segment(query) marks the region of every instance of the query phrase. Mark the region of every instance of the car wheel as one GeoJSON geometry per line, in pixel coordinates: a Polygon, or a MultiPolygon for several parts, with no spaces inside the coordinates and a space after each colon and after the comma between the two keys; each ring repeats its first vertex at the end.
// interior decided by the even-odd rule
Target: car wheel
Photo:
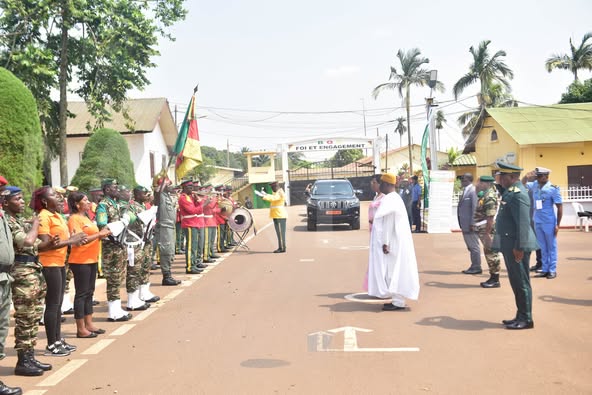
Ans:
{"type": "Polygon", "coordinates": [[[307,230],[310,231],[315,231],[317,230],[317,226],[316,222],[313,221],[309,219],[307,221],[307,230]]]}
{"type": "Polygon", "coordinates": [[[356,219],[354,219],[351,225],[353,231],[354,230],[359,230],[360,228],[360,219],[358,218],[356,219]]]}

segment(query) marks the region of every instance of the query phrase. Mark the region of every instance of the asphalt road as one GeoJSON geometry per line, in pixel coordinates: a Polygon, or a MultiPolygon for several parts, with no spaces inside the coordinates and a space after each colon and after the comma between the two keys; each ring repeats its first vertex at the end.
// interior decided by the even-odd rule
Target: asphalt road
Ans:
{"type": "Polygon", "coordinates": [[[560,230],[558,276],[555,280],[533,279],[535,329],[519,331],[506,331],[499,321],[513,317],[516,305],[504,270],[500,289],[483,289],[478,286],[488,275],[471,276],[459,273],[469,266],[469,256],[460,234],[414,234],[422,287],[419,301],[409,303],[409,312],[381,312],[383,301],[347,296],[361,292],[367,261],[368,229],[364,220],[360,231],[351,231],[345,227],[319,226],[318,232],[307,232],[303,206],[289,207],[287,254],[271,254],[276,247],[275,235],[265,210],[253,210],[259,233],[247,243],[251,250],[231,253],[201,276],[185,275],[181,256],[177,256],[176,275],[185,281],[180,287],[161,287],[159,273],[152,272],[153,292],[164,299],[126,323],[107,323],[104,283],[100,281],[96,298],[102,302],[95,312],[96,321],[108,332],[94,339],[76,339],[72,315],[63,326],[64,333],[79,349],[67,358],[39,357],[46,344],[42,328],[37,348],[38,359],[53,363],[55,369],[41,377],[27,378],[12,375],[16,357],[12,351],[13,339],[8,339],[9,355],[1,364],[0,373],[8,385],[21,385],[27,394],[476,394],[592,394],[592,234],[568,229],[560,230]]]}

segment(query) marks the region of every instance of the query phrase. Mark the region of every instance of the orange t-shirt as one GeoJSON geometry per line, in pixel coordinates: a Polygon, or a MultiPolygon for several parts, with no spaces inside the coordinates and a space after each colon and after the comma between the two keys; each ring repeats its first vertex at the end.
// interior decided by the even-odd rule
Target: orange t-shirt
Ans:
{"type": "MultiPolygon", "coordinates": [[[[51,237],[55,235],[59,236],[60,240],[68,240],[70,236],[66,222],[59,213],[52,213],[48,210],[44,209],[39,214],[39,235],[48,235],[51,237]]],[[[67,252],[67,247],[62,247],[62,248],[44,251],[40,251],[38,254],[39,260],[44,267],[59,267],[64,266],[67,252]]]]}
{"type": "MultiPolygon", "coordinates": [[[[79,246],[72,245],[68,261],[71,264],[90,264],[97,263],[100,249],[100,239],[96,239],[87,244],[79,246]]],[[[69,217],[68,226],[71,234],[83,232],[88,236],[96,234],[99,232],[98,226],[87,217],[85,215],[77,214],[73,214],[69,217]]]]}

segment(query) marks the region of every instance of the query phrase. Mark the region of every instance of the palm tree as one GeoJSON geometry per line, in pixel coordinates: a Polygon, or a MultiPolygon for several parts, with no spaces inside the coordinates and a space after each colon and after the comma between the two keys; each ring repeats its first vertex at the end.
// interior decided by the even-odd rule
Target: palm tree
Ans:
{"type": "Polygon", "coordinates": [[[585,34],[579,47],[575,48],[570,37],[569,41],[570,45],[571,55],[567,54],[554,54],[546,60],[545,65],[548,72],[550,72],[556,69],[563,69],[571,71],[574,76],[574,81],[578,81],[578,69],[585,69],[592,70],[592,42],[588,43],[586,42],[592,38],[592,32],[585,34]]]}
{"type": "Polygon", "coordinates": [[[435,125],[435,127],[437,131],[437,142],[438,150],[440,147],[440,130],[443,129],[443,124],[447,121],[444,114],[442,110],[438,110],[436,114],[435,125]]]}
{"type": "Polygon", "coordinates": [[[399,133],[400,137],[400,147],[402,147],[402,136],[407,130],[407,128],[404,123],[406,122],[406,121],[405,117],[401,116],[396,119],[397,125],[394,131],[395,133],[399,133]]]}
{"type": "MultiPolygon", "coordinates": [[[[419,49],[415,48],[405,51],[399,49],[396,55],[400,62],[400,67],[401,73],[399,73],[395,67],[391,65],[391,72],[389,78],[389,82],[381,84],[375,87],[372,93],[375,99],[383,90],[397,90],[401,98],[404,98],[407,118],[408,138],[408,142],[410,174],[412,174],[412,152],[410,122],[410,90],[411,86],[426,86],[430,78],[430,72],[421,66],[428,63],[430,59],[422,57],[419,49]]],[[[440,91],[445,90],[442,82],[436,81],[436,89],[440,91]]]]}
{"type": "Polygon", "coordinates": [[[476,50],[472,45],[469,50],[473,57],[473,62],[469,68],[469,72],[460,78],[455,84],[453,88],[454,96],[456,100],[467,87],[478,81],[480,83],[479,100],[480,107],[484,107],[492,100],[489,96],[491,86],[495,84],[501,85],[508,93],[511,89],[509,82],[513,77],[513,71],[507,66],[502,58],[506,56],[506,52],[502,50],[498,51],[491,57],[488,48],[491,41],[485,40],[480,43],[476,50]]]}

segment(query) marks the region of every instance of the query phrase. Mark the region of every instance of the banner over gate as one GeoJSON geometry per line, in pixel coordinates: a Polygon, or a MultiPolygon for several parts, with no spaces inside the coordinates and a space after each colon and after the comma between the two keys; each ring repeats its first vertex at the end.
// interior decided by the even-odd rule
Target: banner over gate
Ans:
{"type": "Polygon", "coordinates": [[[354,149],[373,149],[373,140],[371,139],[363,140],[359,138],[355,139],[344,139],[339,138],[335,139],[316,139],[287,144],[287,152],[324,151],[354,149]]]}

